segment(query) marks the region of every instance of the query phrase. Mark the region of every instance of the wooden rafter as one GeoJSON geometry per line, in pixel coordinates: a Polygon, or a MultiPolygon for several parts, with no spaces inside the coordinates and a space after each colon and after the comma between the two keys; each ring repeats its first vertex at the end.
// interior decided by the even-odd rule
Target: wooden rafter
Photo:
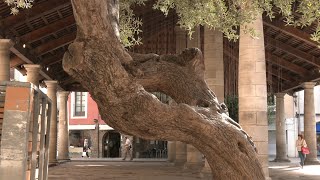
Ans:
{"type": "Polygon", "coordinates": [[[20,37],[20,40],[24,43],[30,43],[34,41],[49,35],[58,31],[71,25],[75,23],[74,17],[72,16],[68,16],[70,17],[65,18],[48,25],[33,31],[24,35],[20,37]]]}
{"type": "MultiPolygon", "coordinates": [[[[302,77],[305,76],[310,75],[309,71],[304,68],[297,65],[275,55],[269,52],[265,52],[266,57],[266,61],[271,63],[279,67],[283,68],[292,72],[296,74],[297,74],[302,77]]],[[[231,50],[229,47],[225,46],[224,51],[224,53],[230,57],[232,56],[228,55],[231,54],[232,51],[231,50]]],[[[237,57],[232,57],[234,58],[236,58],[237,57]]]]}
{"type": "Polygon", "coordinates": [[[267,68],[267,72],[271,74],[272,74],[272,75],[284,80],[289,82],[290,83],[297,81],[297,79],[293,77],[288,75],[289,74],[283,73],[279,74],[278,71],[279,73],[279,69],[275,68],[272,68],[271,70],[267,68]]]}
{"type": "Polygon", "coordinates": [[[294,91],[298,89],[302,89],[301,88],[302,83],[307,82],[316,82],[320,81],[320,75],[318,74],[314,74],[316,75],[309,76],[299,81],[294,82],[289,85],[288,85],[283,88],[287,91],[292,91],[292,90],[294,91]]]}
{"type": "Polygon", "coordinates": [[[72,33],[65,36],[63,36],[58,39],[53,40],[46,43],[42,45],[41,45],[34,49],[34,52],[39,56],[46,53],[58,48],[66,45],[70,43],[76,38],[76,34],[74,33],[72,33]]]}
{"type": "Polygon", "coordinates": [[[267,18],[265,18],[263,22],[263,24],[274,29],[282,32],[293,37],[306,43],[312,46],[318,46],[319,44],[314,41],[313,41],[309,38],[311,37],[310,34],[306,33],[303,31],[291,26],[286,26],[283,22],[277,21],[271,21],[267,18]]]}
{"type": "Polygon", "coordinates": [[[13,56],[10,60],[10,68],[13,68],[26,63],[26,61],[25,63],[22,59],[15,55],[16,56],[13,56]]]}
{"type": "Polygon", "coordinates": [[[35,6],[30,9],[27,9],[22,11],[17,15],[12,15],[4,19],[3,18],[2,24],[3,22],[3,27],[1,28],[7,29],[11,28],[13,26],[17,25],[17,23],[22,22],[26,20],[26,17],[29,17],[38,16],[47,11],[51,10],[55,7],[63,5],[67,3],[70,4],[70,0],[50,0],[42,3],[36,4],[35,5],[35,6]]]}
{"type": "Polygon", "coordinates": [[[266,37],[265,40],[265,42],[266,44],[282,50],[283,51],[296,57],[312,65],[318,67],[316,68],[320,68],[320,58],[315,57],[310,54],[304,52],[291,46],[284,43],[278,40],[274,39],[270,37],[266,37]]]}
{"type": "Polygon", "coordinates": [[[267,61],[272,63],[278,66],[288,70],[303,77],[304,76],[306,76],[310,74],[308,70],[304,68],[293,63],[289,62],[286,60],[271,53],[266,51],[265,53],[266,59],[267,61]]]}
{"type": "Polygon", "coordinates": [[[64,53],[65,52],[61,52],[59,53],[58,53],[53,56],[49,58],[43,59],[37,62],[42,66],[45,67],[47,66],[51,66],[50,65],[62,60],[64,53]]]}

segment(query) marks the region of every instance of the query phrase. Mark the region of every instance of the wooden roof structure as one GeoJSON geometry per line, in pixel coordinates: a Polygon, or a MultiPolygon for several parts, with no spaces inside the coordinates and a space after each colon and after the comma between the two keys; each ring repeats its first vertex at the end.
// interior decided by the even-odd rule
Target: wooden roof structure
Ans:
{"type": "MultiPolygon", "coordinates": [[[[41,80],[50,79],[58,80],[61,88],[68,91],[83,91],[82,86],[66,73],[62,67],[62,57],[68,46],[76,38],[76,26],[71,5],[70,0],[37,0],[31,9],[23,10],[16,16],[10,14],[10,8],[2,1],[0,1],[0,38],[11,38],[15,43],[11,55],[10,67],[25,72],[23,64],[30,63],[41,65],[41,80]]],[[[312,26],[301,29],[285,25],[280,16],[271,21],[266,17],[264,17],[264,27],[265,47],[267,66],[268,92],[293,92],[301,89],[301,83],[309,81],[316,81],[320,80],[320,50],[317,43],[310,39],[310,33],[314,32],[316,26],[312,26]]],[[[135,14],[143,20],[142,35],[144,44],[130,49],[135,52],[146,53],[155,53],[162,54],[175,53],[175,35],[174,28],[177,21],[176,15],[173,11],[166,17],[161,13],[150,8],[150,3],[143,7],[138,7],[135,14]]],[[[237,67],[239,46],[237,42],[230,42],[224,39],[225,87],[227,94],[232,94],[237,92],[237,67]]]]}

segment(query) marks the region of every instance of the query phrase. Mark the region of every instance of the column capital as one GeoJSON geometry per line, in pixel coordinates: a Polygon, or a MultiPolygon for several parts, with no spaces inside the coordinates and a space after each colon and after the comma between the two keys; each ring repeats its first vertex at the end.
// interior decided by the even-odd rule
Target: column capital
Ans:
{"type": "Polygon", "coordinates": [[[9,50],[14,44],[14,42],[10,39],[0,39],[0,50],[9,50]]]}
{"type": "Polygon", "coordinates": [[[285,93],[275,93],[276,98],[285,98],[283,97],[287,94],[285,93]]]}
{"type": "Polygon", "coordinates": [[[46,80],[44,81],[47,87],[47,89],[53,89],[57,88],[58,82],[59,81],[51,80],[46,80]]]}
{"type": "Polygon", "coordinates": [[[310,89],[315,87],[316,83],[317,82],[304,82],[303,84],[302,82],[302,87],[305,89],[310,89]]]}
{"type": "Polygon", "coordinates": [[[27,72],[30,71],[39,71],[41,67],[39,64],[25,64],[23,65],[24,67],[27,71],[27,72]]]}
{"type": "Polygon", "coordinates": [[[71,93],[68,91],[58,91],[59,96],[62,97],[66,97],[71,93]]]}

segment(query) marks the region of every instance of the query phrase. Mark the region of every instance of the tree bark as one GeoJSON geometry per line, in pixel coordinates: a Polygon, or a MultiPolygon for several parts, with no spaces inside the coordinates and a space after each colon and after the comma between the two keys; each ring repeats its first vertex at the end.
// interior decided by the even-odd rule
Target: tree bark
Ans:
{"type": "Polygon", "coordinates": [[[255,179],[253,180],[264,179],[264,175],[255,153],[253,145],[249,138],[239,125],[226,116],[215,95],[208,87],[204,79],[204,64],[201,52],[194,48],[188,49],[178,55],[168,55],[160,56],[153,54],[138,54],[128,53],[118,40],[116,20],[112,12],[118,9],[116,0],[72,0],[73,9],[78,28],[77,37],[69,47],[64,56],[63,64],[65,71],[79,81],[90,93],[98,105],[100,113],[107,124],[118,131],[147,139],[176,140],[191,144],[201,151],[207,158],[211,168],[214,179],[255,179]],[[169,105],[161,103],[152,93],[148,93],[152,91],[160,91],[170,96],[178,103],[169,105]]]}

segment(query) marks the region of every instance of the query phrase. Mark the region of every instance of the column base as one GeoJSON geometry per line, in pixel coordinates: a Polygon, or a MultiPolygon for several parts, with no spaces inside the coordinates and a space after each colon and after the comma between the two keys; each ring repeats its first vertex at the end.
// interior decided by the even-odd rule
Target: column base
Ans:
{"type": "Polygon", "coordinates": [[[199,171],[202,169],[203,165],[199,163],[194,163],[186,162],[183,167],[185,168],[183,169],[194,170],[201,172],[199,171]]]}
{"type": "Polygon", "coordinates": [[[315,159],[310,159],[312,160],[305,160],[305,163],[303,164],[308,165],[319,165],[320,164],[319,160],[315,159]]]}
{"type": "Polygon", "coordinates": [[[200,178],[206,180],[211,180],[212,178],[212,173],[210,167],[207,167],[205,166],[201,169],[200,174],[200,178]]]}
{"type": "Polygon", "coordinates": [[[291,162],[289,159],[285,158],[276,158],[271,162],[291,162]]]}
{"type": "Polygon", "coordinates": [[[174,162],[174,166],[184,166],[186,162],[184,161],[174,161],[173,164],[174,162]]]}
{"type": "Polygon", "coordinates": [[[49,162],[49,165],[47,166],[51,167],[56,166],[60,163],[56,160],[54,161],[49,162]]]}
{"type": "Polygon", "coordinates": [[[71,161],[71,159],[70,158],[67,158],[63,159],[58,159],[58,161],[59,163],[67,161],[71,161]]]}
{"type": "Polygon", "coordinates": [[[202,172],[201,170],[200,174],[200,178],[203,180],[212,180],[212,173],[210,172],[202,172]]]}

